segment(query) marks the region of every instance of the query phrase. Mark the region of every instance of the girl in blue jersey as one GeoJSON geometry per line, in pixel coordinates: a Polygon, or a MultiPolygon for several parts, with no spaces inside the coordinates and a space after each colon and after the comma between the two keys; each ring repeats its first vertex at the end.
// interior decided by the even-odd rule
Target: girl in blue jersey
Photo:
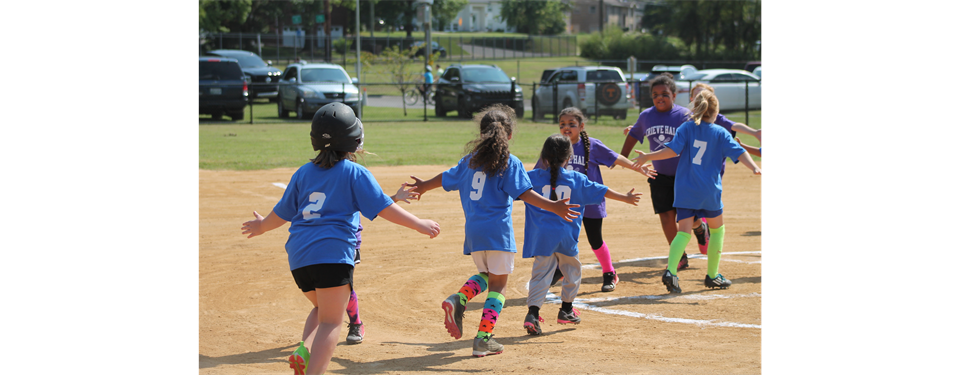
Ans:
{"type": "Polygon", "coordinates": [[[720,171],[725,158],[735,158],[758,175],[762,172],[744,149],[738,145],[728,131],[715,123],[719,110],[719,104],[715,95],[707,90],[700,90],[692,104],[691,121],[684,122],[678,129],[674,137],[663,149],[648,154],[635,150],[641,155],[635,159],[638,164],[653,160],[661,160],[679,156],[674,191],[674,206],[677,212],[678,232],[671,244],[667,269],[662,277],[662,281],[670,293],[681,293],[676,271],[681,255],[691,238],[690,232],[694,222],[694,215],[705,217],[710,233],[711,240],[708,246],[708,272],[704,281],[705,287],[725,289],[733,284],[718,272],[725,230],[723,223],[721,194],[722,190],[720,171]]]}
{"type": "MultiPolygon", "coordinates": [[[[558,324],[580,323],[579,311],[573,308],[572,304],[578,292],[581,279],[581,263],[578,257],[578,242],[582,217],[577,217],[571,224],[533,205],[527,204],[525,215],[523,258],[534,258],[527,302],[528,313],[524,321],[524,327],[530,334],[537,335],[542,333],[538,321],[542,321],[538,313],[550,286],[553,272],[558,266],[564,275],[561,296],[562,303],[557,320],[558,324]]],[[[528,172],[534,190],[551,199],[567,199],[582,206],[576,210],[582,212],[587,207],[603,202],[605,197],[634,205],[640,200],[640,194],[634,194],[632,189],[626,194],[622,194],[590,179],[585,174],[564,168],[574,152],[568,135],[554,134],[544,142],[539,164],[543,166],[528,172]]]]}
{"type": "Polygon", "coordinates": [[[354,153],[363,139],[362,124],[350,108],[340,103],[331,103],[318,110],[313,119],[310,136],[314,150],[320,151],[316,157],[295,172],[281,199],[265,218],[254,212],[255,220],[243,223],[242,232],[251,238],[290,222],[289,236],[285,246],[291,271],[296,283],[315,307],[305,323],[304,332],[316,332],[312,340],[306,340],[308,347],[300,346],[289,359],[297,374],[321,374],[327,369],[337,343],[352,287],[359,214],[371,219],[381,216],[387,220],[408,227],[433,238],[439,234],[439,225],[434,221],[420,219],[396,205],[382,190],[370,172],[354,162],[354,153]]]}
{"type": "Polygon", "coordinates": [[[509,144],[515,124],[514,110],[504,105],[494,105],[477,115],[481,134],[467,146],[473,150],[460,160],[456,166],[426,181],[411,175],[421,196],[430,190],[440,187],[447,191],[459,190],[466,221],[463,253],[472,257],[479,273],[470,277],[460,290],[442,302],[446,328],[453,337],[459,339],[462,335],[462,320],[468,300],[489,289],[484,306],[481,322],[473,344],[473,355],[479,357],[501,353],[504,347],[492,339],[492,332],[502,309],[508,276],[513,271],[516,248],[511,216],[514,200],[518,199],[558,215],[569,222],[580,214],[571,209],[579,205],[566,204],[569,198],[556,201],[548,200],[535,192],[520,160],[509,153],[509,144]]]}

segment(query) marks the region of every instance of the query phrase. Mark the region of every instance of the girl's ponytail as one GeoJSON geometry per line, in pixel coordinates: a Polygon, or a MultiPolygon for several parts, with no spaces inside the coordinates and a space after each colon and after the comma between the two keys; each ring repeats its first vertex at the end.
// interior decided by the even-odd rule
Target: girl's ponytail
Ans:
{"type": "Polygon", "coordinates": [[[696,125],[700,125],[703,118],[718,111],[719,104],[718,100],[713,92],[706,90],[700,90],[691,104],[690,113],[689,118],[693,120],[696,125]]]}
{"type": "Polygon", "coordinates": [[[550,177],[550,184],[551,190],[549,199],[553,200],[557,200],[557,196],[555,190],[560,171],[568,160],[572,154],[572,146],[568,138],[560,134],[554,134],[547,138],[543,146],[540,156],[544,164],[549,167],[550,177]]]}
{"type": "Polygon", "coordinates": [[[486,174],[502,174],[508,165],[510,155],[508,142],[515,123],[513,109],[504,105],[498,104],[490,107],[478,116],[480,120],[480,134],[476,139],[468,143],[467,147],[473,155],[469,164],[469,168],[480,169],[486,174]]]}

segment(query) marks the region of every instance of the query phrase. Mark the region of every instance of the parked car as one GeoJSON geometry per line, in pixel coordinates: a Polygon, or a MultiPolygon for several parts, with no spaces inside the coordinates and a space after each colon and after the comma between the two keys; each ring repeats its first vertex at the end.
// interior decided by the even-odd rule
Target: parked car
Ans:
{"type": "Polygon", "coordinates": [[[541,80],[541,85],[534,94],[532,105],[536,118],[542,118],[544,114],[553,113],[556,105],[560,109],[568,107],[578,107],[586,116],[599,115],[611,115],[615,118],[623,119],[631,105],[632,89],[627,83],[622,72],[619,68],[610,66],[572,66],[557,69],[545,80],[541,80]]]}
{"type": "Polygon", "coordinates": [[[238,60],[243,73],[249,77],[250,87],[250,99],[261,98],[275,99],[278,91],[278,87],[276,83],[279,79],[282,72],[281,70],[271,66],[271,64],[263,61],[259,56],[252,52],[241,50],[216,50],[206,53],[210,55],[231,58],[238,60]]]}
{"type": "Polygon", "coordinates": [[[713,87],[719,101],[720,111],[743,110],[747,108],[745,101],[749,94],[749,109],[761,109],[761,79],[753,74],[744,70],[732,69],[706,69],[685,77],[687,80],[676,82],[678,90],[675,102],[681,105],[689,104],[689,90],[698,83],[703,82],[713,87]]]}
{"type": "MultiPolygon", "coordinates": [[[[435,53],[439,52],[441,58],[447,57],[447,52],[445,48],[439,45],[437,41],[432,41],[431,44],[432,52],[435,53]]],[[[415,51],[414,56],[423,56],[426,51],[425,47],[425,43],[422,41],[416,41],[412,46],[413,48],[417,48],[416,53],[415,51]]]]}
{"type": "Polygon", "coordinates": [[[516,113],[517,118],[522,118],[524,113],[522,88],[515,82],[515,78],[509,76],[496,65],[468,65],[454,64],[447,67],[443,75],[436,81],[435,106],[436,115],[442,117],[452,110],[457,110],[460,117],[470,118],[473,113],[494,103],[501,103],[513,108],[516,113]]]}
{"type": "MultiPolygon", "coordinates": [[[[662,73],[669,73],[673,75],[675,81],[682,80],[691,75],[696,73],[697,69],[692,65],[688,65],[677,66],[657,65],[652,68],[650,73],[641,78],[637,84],[638,88],[637,92],[638,104],[641,108],[651,107],[653,104],[650,95],[650,89],[649,82],[662,73]]],[[[681,89],[678,85],[678,92],[681,89]]]]}
{"type": "Polygon", "coordinates": [[[360,97],[359,90],[355,85],[359,81],[355,78],[351,79],[347,72],[340,65],[321,63],[311,63],[301,64],[297,63],[288,65],[279,82],[279,91],[277,100],[278,116],[282,118],[287,118],[290,111],[295,111],[298,119],[311,119],[318,109],[324,105],[333,102],[341,102],[349,106],[358,114],[360,97]]]}
{"type": "Polygon", "coordinates": [[[233,120],[242,120],[244,116],[244,109],[248,101],[248,83],[237,59],[213,57],[199,57],[199,114],[211,114],[214,120],[218,120],[225,114],[233,120]]]}

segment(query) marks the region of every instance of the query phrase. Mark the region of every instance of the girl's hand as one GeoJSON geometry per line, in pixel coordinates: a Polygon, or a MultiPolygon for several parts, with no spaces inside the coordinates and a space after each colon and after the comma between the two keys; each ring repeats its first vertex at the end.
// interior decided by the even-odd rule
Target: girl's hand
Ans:
{"type": "Polygon", "coordinates": [[[631,205],[637,206],[637,201],[638,203],[641,198],[641,194],[640,193],[636,194],[633,193],[635,189],[632,188],[626,195],[627,199],[626,203],[633,204],[631,205]]]}
{"type": "Polygon", "coordinates": [[[761,133],[762,129],[758,129],[756,132],[755,138],[759,141],[761,141],[761,133]]]}
{"type": "Polygon", "coordinates": [[[417,187],[404,182],[393,197],[392,197],[395,202],[403,201],[407,203],[410,203],[408,199],[412,199],[419,200],[419,192],[414,191],[417,187]],[[412,186],[410,189],[406,190],[403,189],[408,186],[412,186]]]}
{"type": "Polygon", "coordinates": [[[265,219],[255,211],[253,212],[255,219],[251,221],[244,222],[242,226],[242,234],[250,234],[247,238],[251,238],[263,234],[264,232],[261,227],[261,223],[265,219]]]}
{"type": "Polygon", "coordinates": [[[735,141],[742,147],[744,146],[739,138],[740,137],[735,137],[735,141]]]}
{"type": "Polygon", "coordinates": [[[753,173],[756,175],[761,175],[761,170],[758,166],[757,168],[754,168],[753,173]]]}
{"type": "Polygon", "coordinates": [[[647,177],[653,179],[655,179],[658,174],[656,170],[654,168],[652,164],[643,164],[638,171],[647,177]]]}
{"type": "Polygon", "coordinates": [[[568,204],[569,198],[566,198],[561,200],[556,201],[551,204],[551,211],[561,217],[568,222],[572,222],[574,218],[580,216],[580,213],[572,209],[581,206],[578,204],[568,204]]]}
{"type": "Polygon", "coordinates": [[[632,129],[633,125],[631,125],[624,128],[623,133],[626,137],[627,134],[628,136],[631,129],[632,129]]]}
{"type": "Polygon", "coordinates": [[[630,159],[635,161],[632,167],[636,170],[640,170],[641,166],[647,161],[646,157],[646,153],[645,153],[640,150],[634,150],[634,152],[639,154],[641,155],[637,157],[632,159],[630,159]]]}
{"type": "Polygon", "coordinates": [[[419,227],[416,229],[421,233],[430,236],[431,239],[434,238],[440,234],[440,228],[439,224],[434,221],[425,219],[421,219],[419,223],[419,227]]]}

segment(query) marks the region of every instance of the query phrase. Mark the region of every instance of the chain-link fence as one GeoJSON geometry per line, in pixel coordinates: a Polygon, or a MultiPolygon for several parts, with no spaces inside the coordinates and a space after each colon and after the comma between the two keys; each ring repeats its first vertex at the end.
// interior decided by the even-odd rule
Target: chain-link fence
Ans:
{"type": "MultiPolygon", "coordinates": [[[[288,31],[284,34],[240,33],[206,33],[199,36],[199,52],[202,57],[207,51],[222,49],[239,49],[257,53],[263,60],[270,60],[275,64],[285,65],[300,59],[312,61],[323,61],[346,64],[348,57],[352,59],[356,56],[356,38],[350,37],[308,35],[303,33],[290,35],[288,31]]],[[[451,36],[432,36],[432,48],[434,53],[440,53],[439,61],[460,61],[510,59],[540,57],[577,56],[576,36],[473,37],[468,34],[451,36]]],[[[368,37],[360,36],[361,50],[377,54],[387,48],[395,46],[402,50],[406,50],[412,47],[424,47],[424,38],[408,37],[368,37]]]]}

